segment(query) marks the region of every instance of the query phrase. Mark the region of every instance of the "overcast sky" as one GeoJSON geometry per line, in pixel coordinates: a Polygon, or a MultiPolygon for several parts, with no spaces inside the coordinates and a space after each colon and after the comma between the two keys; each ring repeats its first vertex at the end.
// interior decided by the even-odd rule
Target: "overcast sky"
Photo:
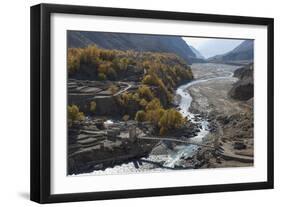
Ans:
{"type": "Polygon", "coordinates": [[[226,39],[206,38],[185,37],[184,37],[183,38],[187,43],[187,44],[192,46],[196,49],[206,58],[208,58],[217,55],[223,54],[230,51],[240,44],[243,40],[226,39]]]}

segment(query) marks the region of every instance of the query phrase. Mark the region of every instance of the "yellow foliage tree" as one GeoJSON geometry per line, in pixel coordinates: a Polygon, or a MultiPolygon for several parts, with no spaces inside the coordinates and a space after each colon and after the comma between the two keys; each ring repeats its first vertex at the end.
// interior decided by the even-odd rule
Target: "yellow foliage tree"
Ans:
{"type": "Polygon", "coordinates": [[[98,73],[98,79],[101,81],[103,81],[107,79],[106,75],[103,73],[98,73]]]}
{"type": "Polygon", "coordinates": [[[148,121],[155,125],[156,126],[158,126],[159,121],[165,112],[166,111],[162,108],[158,108],[154,110],[150,110],[146,111],[146,121],[148,121]]]}
{"type": "Polygon", "coordinates": [[[147,111],[152,110],[156,110],[160,108],[162,108],[161,104],[158,98],[154,98],[153,100],[148,103],[145,109],[147,111]]]}
{"type": "Polygon", "coordinates": [[[143,108],[145,108],[148,102],[144,99],[141,99],[139,103],[139,105],[143,108]]]}
{"type": "Polygon", "coordinates": [[[100,50],[97,46],[93,45],[91,45],[87,47],[82,50],[81,55],[81,59],[80,61],[86,64],[96,64],[100,61],[99,56],[100,58],[100,50]]]}
{"type": "Polygon", "coordinates": [[[69,50],[68,48],[67,61],[67,67],[69,72],[72,73],[76,72],[80,66],[81,52],[81,50],[77,49],[70,48],[69,50]]]}
{"type": "Polygon", "coordinates": [[[169,109],[164,112],[165,113],[161,117],[158,123],[160,130],[160,135],[163,135],[168,131],[182,127],[185,122],[185,120],[182,116],[177,110],[173,109],[169,109]]]}
{"type": "Polygon", "coordinates": [[[145,85],[141,85],[138,89],[138,91],[137,91],[139,95],[140,98],[143,98],[148,101],[152,100],[152,99],[154,96],[152,92],[149,87],[145,85]]]}
{"type": "Polygon", "coordinates": [[[84,113],[79,111],[79,107],[73,104],[73,105],[67,107],[68,115],[68,120],[71,124],[74,121],[81,121],[85,119],[84,113]]]}

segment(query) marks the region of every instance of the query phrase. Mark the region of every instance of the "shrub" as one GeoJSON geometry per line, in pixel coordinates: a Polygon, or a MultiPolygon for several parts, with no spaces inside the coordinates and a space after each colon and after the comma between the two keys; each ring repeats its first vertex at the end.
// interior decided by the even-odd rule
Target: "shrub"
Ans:
{"type": "Polygon", "coordinates": [[[103,81],[107,79],[106,75],[103,73],[98,73],[98,80],[103,81]]]}
{"type": "Polygon", "coordinates": [[[85,119],[84,113],[79,111],[79,107],[73,104],[73,105],[67,107],[68,115],[68,120],[71,124],[74,121],[81,121],[85,119]]]}

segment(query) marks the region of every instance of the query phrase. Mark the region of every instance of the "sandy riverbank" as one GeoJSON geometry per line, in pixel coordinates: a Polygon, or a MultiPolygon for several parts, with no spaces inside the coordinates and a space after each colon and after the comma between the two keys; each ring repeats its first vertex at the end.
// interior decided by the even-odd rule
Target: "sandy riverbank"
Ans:
{"type": "MultiPolygon", "coordinates": [[[[193,86],[188,89],[193,99],[190,110],[196,113],[204,114],[214,128],[205,139],[204,142],[211,143],[218,149],[209,153],[205,165],[201,166],[204,168],[221,167],[236,167],[253,166],[254,156],[253,122],[253,100],[245,101],[241,101],[235,100],[229,97],[228,93],[232,86],[238,79],[231,77],[229,78],[216,80],[212,80],[200,83],[193,86]]],[[[198,69],[194,68],[193,71],[197,79],[198,78],[220,76],[225,75],[226,71],[216,69],[210,70],[209,69],[207,74],[200,66],[198,69]]],[[[235,68],[231,68],[227,71],[234,71],[235,68]]]]}

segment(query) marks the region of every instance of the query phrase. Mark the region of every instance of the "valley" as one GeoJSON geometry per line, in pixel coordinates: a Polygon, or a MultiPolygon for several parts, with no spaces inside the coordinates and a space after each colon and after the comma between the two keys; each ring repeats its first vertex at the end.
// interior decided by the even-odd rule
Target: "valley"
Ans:
{"type": "MultiPolygon", "coordinates": [[[[83,127],[89,130],[90,126],[97,126],[98,120],[104,129],[97,129],[91,133],[88,131],[80,131],[79,137],[87,137],[100,136],[100,138],[95,140],[96,148],[91,148],[90,152],[86,151],[89,160],[96,160],[96,164],[91,161],[87,169],[81,169],[81,172],[93,174],[108,174],[140,172],[150,170],[155,171],[181,169],[205,168],[243,166],[253,166],[253,117],[251,113],[252,106],[252,102],[243,102],[231,98],[228,94],[234,84],[239,79],[233,76],[234,71],[240,67],[220,64],[193,64],[192,69],[195,80],[187,84],[179,86],[175,93],[178,97],[175,105],[180,113],[190,121],[187,125],[184,133],[178,131],[178,135],[168,136],[159,136],[154,133],[153,125],[146,123],[139,123],[133,120],[129,120],[126,122],[112,119],[106,120],[106,117],[90,118],[87,122],[89,128],[83,127]],[[98,156],[106,157],[109,163],[105,164],[105,158],[97,162],[98,156]],[[113,134],[112,138],[109,137],[109,132],[113,134]],[[105,153],[100,153],[102,149],[105,153]],[[246,127],[245,132],[242,131],[246,127]]],[[[124,85],[122,91],[127,87],[124,85]]]]}
{"type": "Polygon", "coordinates": [[[90,32],[69,31],[67,59],[68,80],[67,85],[67,122],[68,126],[67,155],[67,175],[96,175],[166,171],[193,169],[236,167],[248,167],[254,165],[254,139],[253,99],[254,93],[252,53],[252,42],[244,41],[234,49],[224,54],[205,59],[197,49],[189,45],[180,37],[90,32]]]}

